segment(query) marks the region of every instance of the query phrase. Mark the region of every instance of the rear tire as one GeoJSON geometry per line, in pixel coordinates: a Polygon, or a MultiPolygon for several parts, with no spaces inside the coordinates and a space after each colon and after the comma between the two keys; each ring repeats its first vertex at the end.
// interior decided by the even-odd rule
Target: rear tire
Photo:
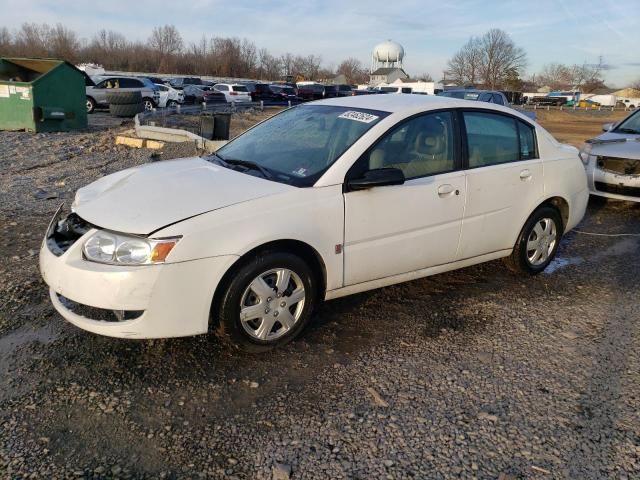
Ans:
{"type": "Polygon", "coordinates": [[[563,232],[562,220],[558,210],[550,206],[545,205],[536,209],[527,221],[521,231],[515,246],[511,255],[504,259],[505,264],[514,272],[529,275],[535,275],[543,271],[555,257],[563,232]]]}
{"type": "Polygon", "coordinates": [[[144,108],[145,111],[149,111],[153,110],[156,106],[155,102],[152,99],[148,98],[143,98],[142,101],[144,108]]]}
{"type": "Polygon", "coordinates": [[[212,314],[217,318],[215,333],[220,338],[234,347],[249,352],[257,353],[283,346],[297,337],[308,324],[317,299],[317,282],[313,272],[306,262],[296,255],[282,252],[264,252],[246,261],[237,268],[228,282],[222,286],[223,290],[219,300],[212,310],[212,314]]]}
{"type": "Polygon", "coordinates": [[[87,113],[90,114],[94,112],[96,107],[96,103],[94,99],[90,97],[87,97],[86,102],[87,113]]]}

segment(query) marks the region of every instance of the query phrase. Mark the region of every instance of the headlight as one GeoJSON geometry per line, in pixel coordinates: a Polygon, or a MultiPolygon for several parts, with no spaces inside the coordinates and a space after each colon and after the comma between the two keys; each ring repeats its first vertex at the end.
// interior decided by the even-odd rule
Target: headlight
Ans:
{"type": "Polygon", "coordinates": [[[579,155],[581,160],[584,165],[586,165],[589,163],[589,159],[591,152],[592,148],[592,144],[590,143],[584,143],[581,148],[579,152],[579,155]]]}
{"type": "Polygon", "coordinates": [[[168,255],[180,239],[180,237],[176,237],[161,239],[149,239],[141,237],[127,236],[107,231],[100,230],[87,239],[83,247],[84,256],[88,260],[100,263],[124,265],[142,265],[163,263],[168,255]]]}

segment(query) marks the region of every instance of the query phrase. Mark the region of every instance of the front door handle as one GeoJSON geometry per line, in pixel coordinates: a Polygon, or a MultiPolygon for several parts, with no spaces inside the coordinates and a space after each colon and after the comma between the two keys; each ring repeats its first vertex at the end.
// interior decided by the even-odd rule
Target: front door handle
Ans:
{"type": "Polygon", "coordinates": [[[450,196],[455,193],[455,195],[459,195],[459,190],[456,190],[452,185],[448,184],[443,184],[438,187],[438,195],[441,197],[445,197],[450,196]]]}
{"type": "Polygon", "coordinates": [[[525,169],[521,171],[519,176],[521,180],[526,181],[530,180],[532,176],[532,175],[529,169],[525,169]]]}

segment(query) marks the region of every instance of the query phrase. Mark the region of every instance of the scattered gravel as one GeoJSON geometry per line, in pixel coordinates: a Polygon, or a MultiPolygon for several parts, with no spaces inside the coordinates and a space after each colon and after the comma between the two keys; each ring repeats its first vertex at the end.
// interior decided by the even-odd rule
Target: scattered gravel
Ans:
{"type": "MultiPolygon", "coordinates": [[[[203,478],[270,479],[409,478],[518,479],[523,478],[640,479],[640,255],[639,237],[598,237],[569,233],[550,271],[531,279],[514,276],[499,261],[336,300],[322,305],[304,337],[281,350],[258,356],[238,354],[207,336],[167,340],[137,341],[99,337],[71,326],[53,311],[37,269],[37,250],[49,219],[60,202],[69,201],[77,188],[104,174],[149,161],[150,151],[113,146],[113,137],[129,125],[107,124],[79,133],[38,135],[0,132],[0,394],[0,478],[203,478]]],[[[608,233],[640,233],[640,207],[628,204],[592,202],[580,230],[608,233]]]]}

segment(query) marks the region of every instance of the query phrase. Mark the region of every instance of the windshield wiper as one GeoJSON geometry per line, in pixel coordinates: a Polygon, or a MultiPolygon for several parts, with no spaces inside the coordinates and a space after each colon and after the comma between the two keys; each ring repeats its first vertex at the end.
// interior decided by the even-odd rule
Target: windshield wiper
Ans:
{"type": "Polygon", "coordinates": [[[260,172],[266,179],[272,180],[273,176],[268,170],[255,162],[247,160],[233,159],[226,159],[216,155],[220,159],[225,163],[229,165],[238,165],[244,167],[248,170],[256,170],[260,172]]]}
{"type": "Polygon", "coordinates": [[[614,130],[617,132],[632,134],[640,134],[640,131],[630,128],[618,128],[614,130]]]}

